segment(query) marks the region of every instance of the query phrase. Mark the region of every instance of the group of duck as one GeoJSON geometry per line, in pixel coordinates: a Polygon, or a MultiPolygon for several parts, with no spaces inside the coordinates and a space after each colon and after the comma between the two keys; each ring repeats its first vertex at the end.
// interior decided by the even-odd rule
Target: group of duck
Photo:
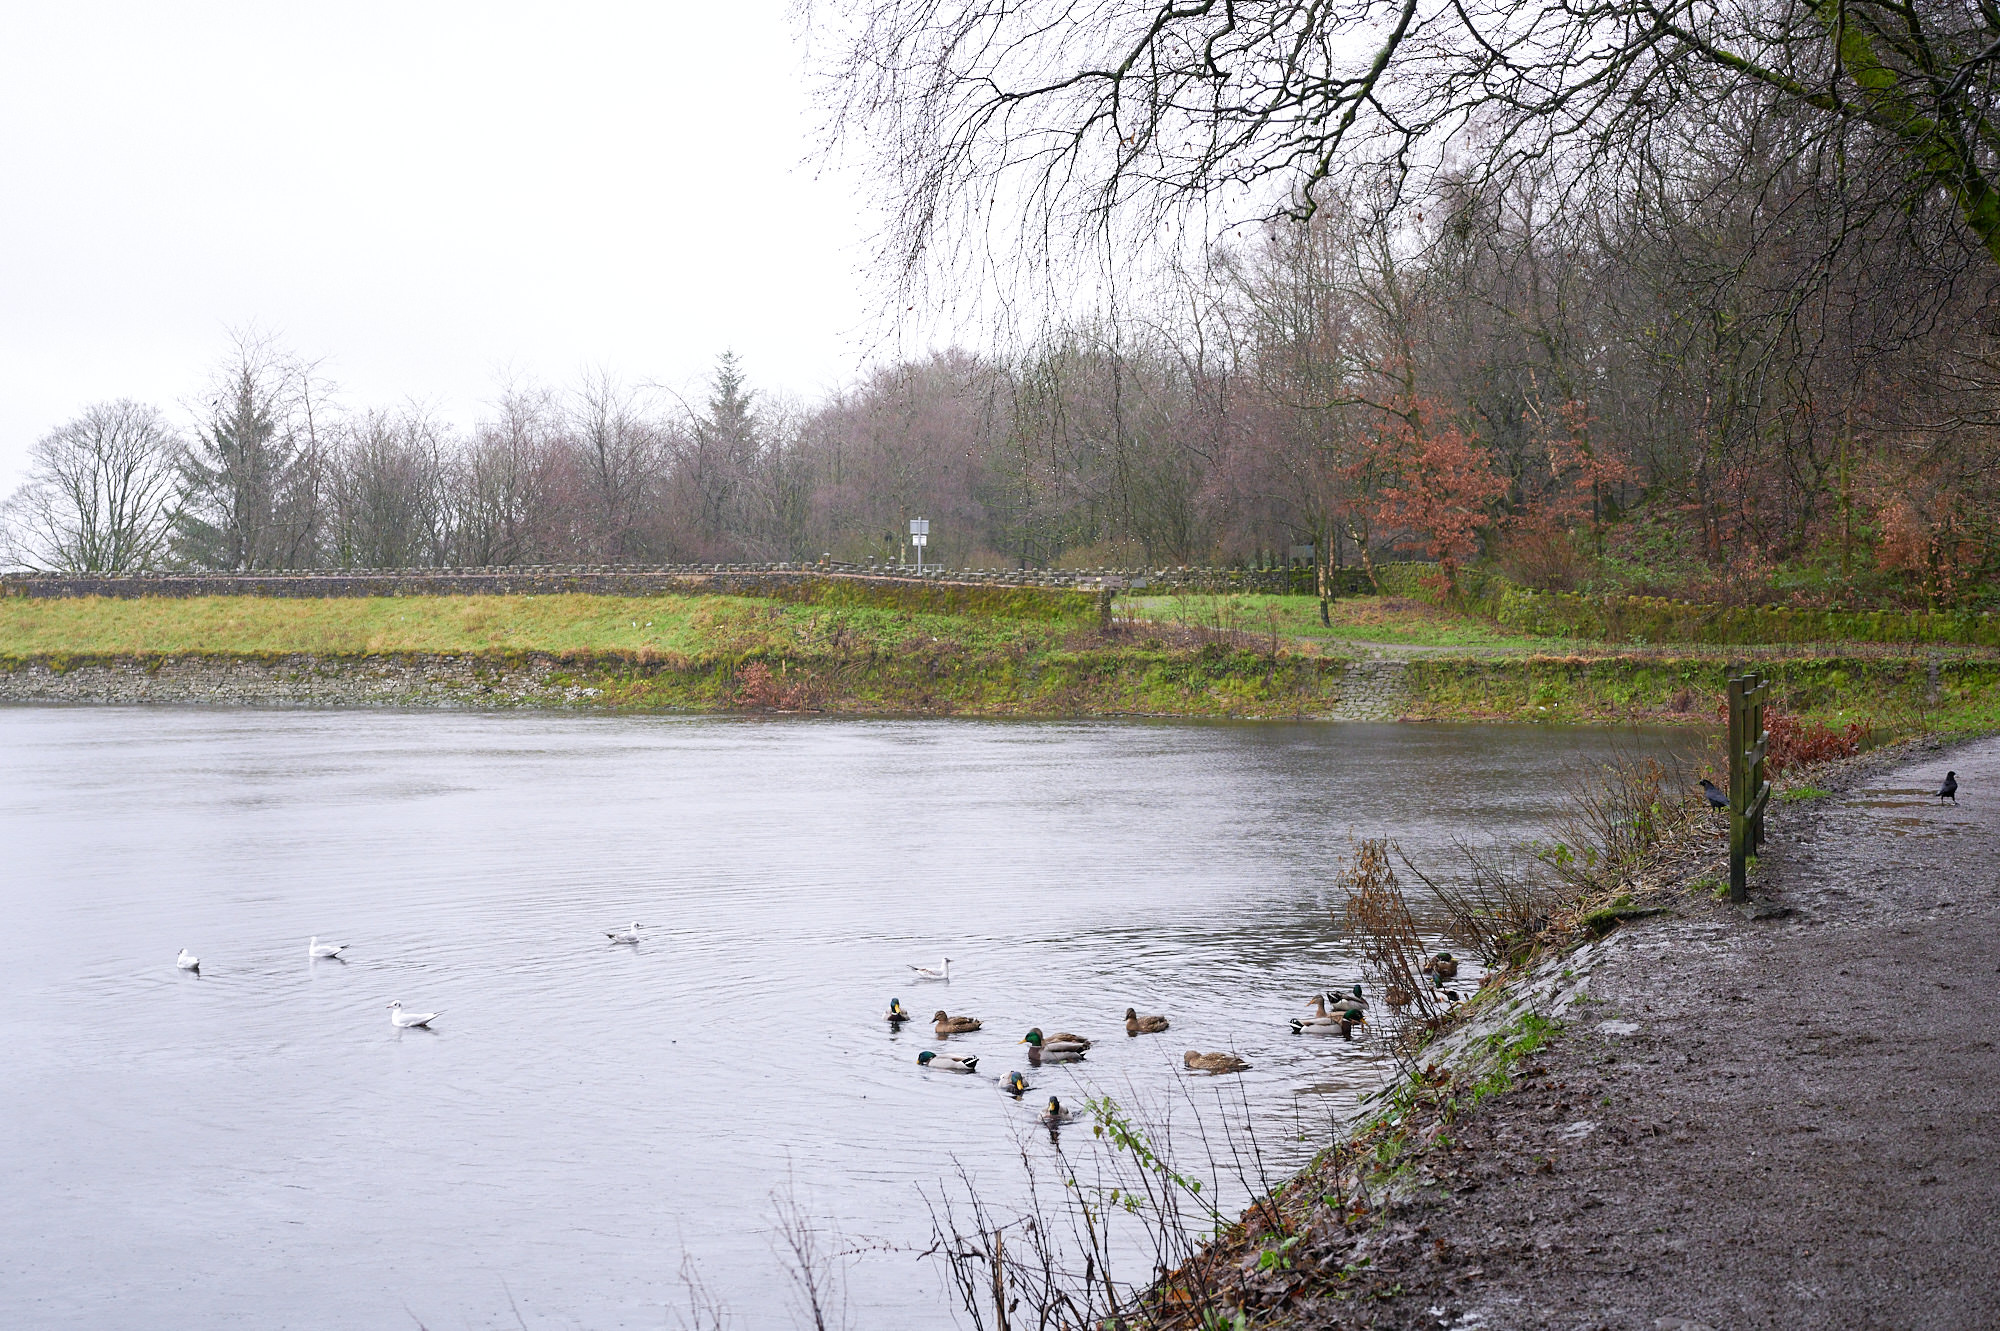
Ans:
{"type": "MultiPolygon", "coordinates": [[[[1032,1027],[1018,1043],[1028,1046],[1028,1061],[1033,1067],[1082,1061],[1094,1043],[1089,1038],[1069,1032],[1059,1031],[1045,1034],[1040,1027],[1032,1027]]],[[[969,1074],[976,1072],[981,1055],[943,1053],[927,1049],[918,1054],[916,1062],[925,1069],[969,1074]]],[[[1244,1071],[1249,1065],[1234,1054],[1187,1052],[1184,1060],[1190,1069],[1219,1073],[1244,1071]]],[[[954,1016],[941,1008],[933,1014],[933,1031],[941,1039],[978,1032],[984,1024],[978,1017],[954,1016]]],[[[1160,1014],[1141,1014],[1129,1006],[1124,1018],[1127,1036],[1162,1033],[1169,1028],[1169,1018],[1160,1014]]],[[[1039,1120],[1052,1129],[1074,1120],[1074,1114],[1063,1107],[1058,1097],[1051,1096],[1039,1120]]],[[[914,1016],[898,999],[892,999],[885,1017],[893,1030],[898,1030],[914,1016]]],[[[1024,1074],[1018,1070],[1010,1072],[1001,1087],[1018,1099],[1031,1088],[1024,1074]]],[[[928,977],[930,968],[913,967],[928,977]]]]}
{"type": "MultiPolygon", "coordinates": [[[[1351,1041],[1355,1027],[1366,1025],[1368,1002],[1358,982],[1345,990],[1313,995],[1311,1014],[1289,1019],[1293,1034],[1336,1034],[1351,1041]]],[[[1090,1038],[1065,1031],[1046,1033],[1038,1026],[1029,1029],[1019,1043],[1027,1046],[1030,1066],[1082,1061],[1094,1044],[1090,1038]]],[[[1185,1051],[1184,1067],[1191,1071],[1213,1074],[1241,1073],[1252,1065],[1232,1052],[1185,1051]]],[[[918,1053],[916,1061],[924,1069],[969,1074],[977,1072],[980,1054],[953,1054],[927,1049],[918,1053]]],[[[938,1009],[932,1014],[933,1031],[940,1041],[980,1031],[984,1025],[979,1018],[938,1009]]],[[[1456,1001],[1456,993],[1444,988],[1445,982],[1457,975],[1459,963],[1449,952],[1441,952],[1425,960],[1421,971],[1436,989],[1456,1001]]],[[[1165,1015],[1141,1013],[1128,1006],[1124,1020],[1127,1037],[1163,1033],[1171,1025],[1165,1015]]],[[[1052,1095],[1040,1121],[1053,1128],[1072,1120],[1072,1114],[1052,1095]]],[[[893,997],[885,1016],[892,1030],[900,1031],[915,1015],[893,997]]],[[[918,980],[949,980],[950,959],[946,957],[940,967],[910,966],[918,980]]],[[[1383,996],[1391,1007],[1406,1007],[1414,998],[1405,986],[1391,984],[1383,996]]],[[[1017,1099],[1031,1088],[1022,1072],[1011,1071],[1001,1085],[1017,1099]]]]}

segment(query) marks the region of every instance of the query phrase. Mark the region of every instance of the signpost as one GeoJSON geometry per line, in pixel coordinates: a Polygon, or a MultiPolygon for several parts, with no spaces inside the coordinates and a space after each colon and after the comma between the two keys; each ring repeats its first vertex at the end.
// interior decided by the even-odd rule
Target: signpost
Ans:
{"type": "Polygon", "coordinates": [[[910,520],[910,540],[917,552],[917,570],[920,575],[923,568],[923,550],[927,543],[929,524],[927,519],[918,518],[910,520]]]}

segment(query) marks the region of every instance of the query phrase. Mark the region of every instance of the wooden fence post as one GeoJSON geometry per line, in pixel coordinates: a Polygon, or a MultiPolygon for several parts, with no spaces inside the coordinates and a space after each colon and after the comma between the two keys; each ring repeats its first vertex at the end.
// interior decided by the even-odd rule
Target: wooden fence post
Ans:
{"type": "Polygon", "coordinates": [[[1752,670],[1728,678],[1730,853],[1730,899],[1737,904],[1747,900],[1747,861],[1763,845],[1765,813],[1771,791],[1766,775],[1768,736],[1764,727],[1764,708],[1770,692],[1770,681],[1752,670]]]}

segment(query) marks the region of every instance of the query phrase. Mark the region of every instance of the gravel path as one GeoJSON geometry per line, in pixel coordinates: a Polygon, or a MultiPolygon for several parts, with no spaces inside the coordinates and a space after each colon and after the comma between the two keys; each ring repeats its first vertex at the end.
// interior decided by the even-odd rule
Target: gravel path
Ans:
{"type": "Polygon", "coordinates": [[[1709,901],[1613,932],[1587,982],[1588,997],[1516,1085],[1453,1128],[1453,1149],[1431,1152],[1425,1166],[1437,1183],[1399,1211],[1374,1251],[1374,1297],[1314,1309],[1301,1326],[1633,1328],[1654,1331],[1751,1328],[2000,1328],[2000,818],[2000,739],[1946,750],[1910,752],[1850,773],[1834,799],[1777,806],[1757,891],[1770,904],[1754,919],[1709,901]],[[1956,808],[1931,798],[1949,766],[1962,782],[1956,808]]]}

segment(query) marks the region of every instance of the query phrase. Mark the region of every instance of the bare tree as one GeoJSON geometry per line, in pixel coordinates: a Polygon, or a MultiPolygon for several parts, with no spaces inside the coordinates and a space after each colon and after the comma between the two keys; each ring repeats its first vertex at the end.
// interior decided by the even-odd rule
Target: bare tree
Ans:
{"type": "Polygon", "coordinates": [[[121,574],[153,569],[162,562],[178,511],[177,489],[181,442],[157,409],[125,399],[94,405],[37,441],[30,449],[28,480],[4,505],[4,520],[16,549],[10,554],[17,562],[58,571],[121,574]]]}
{"type": "Polygon", "coordinates": [[[457,469],[453,487],[455,562],[472,565],[510,565],[563,557],[568,545],[555,491],[558,410],[552,394],[532,386],[510,385],[502,391],[497,417],[479,423],[457,469]]]}
{"type": "Polygon", "coordinates": [[[329,552],[334,565],[346,567],[408,567],[444,563],[452,545],[447,491],[448,441],[441,426],[419,409],[398,412],[368,411],[340,431],[329,469],[329,552]]]}
{"type": "Polygon", "coordinates": [[[866,149],[890,216],[884,257],[903,276],[981,249],[996,228],[1016,243],[1013,255],[1041,259],[1084,237],[1176,236],[1175,221],[1204,229],[1245,217],[1305,216],[1352,171],[1432,178],[1470,167],[1497,180],[1521,165],[1569,157],[1584,171],[1624,169],[1671,145],[1656,132],[1745,100],[1779,106],[1860,164],[1871,157],[1892,165],[1872,174],[1885,200],[1944,194],[1987,250],[2000,259],[2000,9],[1938,0],[1379,0],[874,0],[816,18],[831,34],[830,118],[834,140],[866,149]]]}
{"type": "Polygon", "coordinates": [[[570,447],[576,453],[575,464],[587,487],[591,512],[587,537],[591,556],[611,563],[629,559],[641,552],[643,519],[659,485],[665,461],[665,448],[661,430],[643,414],[638,395],[603,370],[587,373],[569,400],[565,423],[570,447]]]}

